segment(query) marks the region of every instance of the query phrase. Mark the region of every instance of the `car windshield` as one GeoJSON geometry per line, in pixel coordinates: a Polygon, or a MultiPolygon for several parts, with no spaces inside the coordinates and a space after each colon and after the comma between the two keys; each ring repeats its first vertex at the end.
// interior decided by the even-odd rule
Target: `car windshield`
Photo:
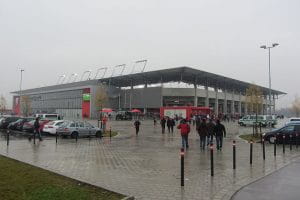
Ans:
{"type": "Polygon", "coordinates": [[[292,119],[289,121],[300,121],[300,119],[292,119]]]}
{"type": "Polygon", "coordinates": [[[19,119],[15,122],[17,123],[21,122],[25,119],[19,119]]]}
{"type": "Polygon", "coordinates": [[[64,121],[63,123],[58,126],[61,127],[65,127],[67,126],[72,122],[68,121],[64,121]]]}

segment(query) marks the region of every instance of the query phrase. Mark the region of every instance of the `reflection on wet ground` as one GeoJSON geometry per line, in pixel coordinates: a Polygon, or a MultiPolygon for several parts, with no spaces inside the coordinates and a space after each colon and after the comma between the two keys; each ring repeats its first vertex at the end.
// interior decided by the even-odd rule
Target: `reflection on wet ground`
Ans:
{"type": "Polygon", "coordinates": [[[210,177],[210,154],[208,150],[199,150],[199,136],[193,128],[189,137],[190,147],[185,156],[185,188],[180,187],[180,158],[179,154],[181,139],[178,129],[173,133],[162,134],[159,126],[153,127],[153,121],[142,121],[140,134],[136,137],[133,126],[133,122],[123,121],[109,123],[113,130],[120,132],[118,136],[112,139],[106,138],[101,140],[97,138],[80,138],[77,142],[73,139],[59,139],[57,145],[53,136],[44,136],[45,140],[41,142],[37,141],[35,145],[27,140],[26,136],[11,136],[10,146],[6,146],[5,136],[1,133],[0,144],[0,153],[7,156],[74,178],[128,195],[134,196],[138,199],[230,199],[233,193],[241,187],[286,165],[299,154],[298,150],[288,151],[283,156],[281,147],[278,145],[278,156],[274,159],[272,145],[266,144],[266,160],[263,161],[261,144],[254,144],[253,159],[253,166],[249,165],[249,144],[239,139],[237,135],[253,129],[240,127],[235,123],[225,123],[228,134],[224,141],[223,151],[214,151],[215,177],[210,177]],[[232,139],[237,140],[237,170],[232,169],[232,139]]]}

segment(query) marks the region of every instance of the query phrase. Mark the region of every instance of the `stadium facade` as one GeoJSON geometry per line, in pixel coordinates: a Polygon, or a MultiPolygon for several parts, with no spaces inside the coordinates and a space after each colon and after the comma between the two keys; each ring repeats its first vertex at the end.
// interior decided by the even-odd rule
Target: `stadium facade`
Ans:
{"type": "MultiPolygon", "coordinates": [[[[21,90],[21,95],[28,97],[32,113],[57,113],[62,115],[67,118],[76,118],[80,117],[91,118],[97,118],[99,115],[99,111],[96,105],[97,97],[100,90],[108,98],[103,107],[110,108],[117,110],[130,110],[134,108],[141,109],[144,113],[153,112],[159,112],[159,108],[165,106],[206,106],[211,108],[216,114],[220,113],[229,114],[247,114],[246,97],[246,89],[250,87],[250,83],[245,82],[188,67],[180,67],[176,68],[131,74],[69,83],[31,89],[21,90]],[[191,86],[187,88],[173,88],[179,83],[184,83],[191,86]]],[[[264,95],[263,106],[260,112],[266,115],[269,102],[269,89],[264,87],[258,86],[264,95]]],[[[20,113],[20,90],[13,93],[13,109],[15,113],[20,113]]],[[[275,102],[279,95],[285,94],[283,91],[272,90],[271,108],[275,111],[275,102]]]]}

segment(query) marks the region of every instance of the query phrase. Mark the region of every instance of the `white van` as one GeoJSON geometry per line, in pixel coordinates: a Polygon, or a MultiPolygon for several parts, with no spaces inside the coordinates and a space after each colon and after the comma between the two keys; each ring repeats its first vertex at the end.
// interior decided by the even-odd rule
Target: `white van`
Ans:
{"type": "Polygon", "coordinates": [[[35,117],[38,117],[42,119],[56,120],[60,120],[63,118],[58,114],[35,114],[35,117]]]}
{"type": "Polygon", "coordinates": [[[251,126],[255,124],[257,120],[258,125],[259,124],[262,124],[262,126],[266,126],[271,125],[273,126],[277,124],[277,121],[272,116],[268,115],[257,115],[257,119],[256,118],[256,115],[247,115],[239,120],[238,122],[240,126],[245,126],[249,125],[251,126]]]}

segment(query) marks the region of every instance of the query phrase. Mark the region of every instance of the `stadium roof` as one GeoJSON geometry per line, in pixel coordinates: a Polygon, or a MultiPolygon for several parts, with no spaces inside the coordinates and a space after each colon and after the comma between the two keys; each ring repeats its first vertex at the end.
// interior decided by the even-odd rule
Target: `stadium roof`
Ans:
{"type": "MultiPolygon", "coordinates": [[[[176,68],[166,69],[161,70],[131,74],[109,78],[105,78],[98,81],[120,87],[126,87],[139,85],[146,84],[151,84],[173,82],[179,82],[179,81],[190,84],[195,84],[215,88],[233,90],[245,92],[248,87],[253,84],[238,80],[215,74],[192,68],[188,67],[180,67],[176,68]]],[[[257,86],[262,89],[264,95],[269,94],[269,88],[257,86]]],[[[287,94],[280,91],[272,90],[272,94],[278,95],[287,94]]]]}
{"type": "MultiPolygon", "coordinates": [[[[242,81],[219,75],[188,67],[182,67],[167,69],[145,72],[138,73],[105,78],[94,80],[90,80],[63,84],[31,89],[23,90],[22,93],[31,93],[44,92],[56,90],[61,90],[67,88],[82,88],[89,85],[95,85],[100,83],[104,83],[112,85],[118,87],[127,87],[140,85],[145,84],[152,84],[174,82],[182,82],[190,84],[194,84],[216,88],[222,89],[233,90],[245,93],[246,89],[253,84],[242,81]]],[[[257,86],[262,89],[264,95],[268,95],[269,89],[265,87],[257,86]]],[[[285,94],[287,93],[276,90],[272,90],[272,94],[279,95],[285,94]]],[[[18,91],[13,92],[17,94],[20,92],[18,91]]]]}

